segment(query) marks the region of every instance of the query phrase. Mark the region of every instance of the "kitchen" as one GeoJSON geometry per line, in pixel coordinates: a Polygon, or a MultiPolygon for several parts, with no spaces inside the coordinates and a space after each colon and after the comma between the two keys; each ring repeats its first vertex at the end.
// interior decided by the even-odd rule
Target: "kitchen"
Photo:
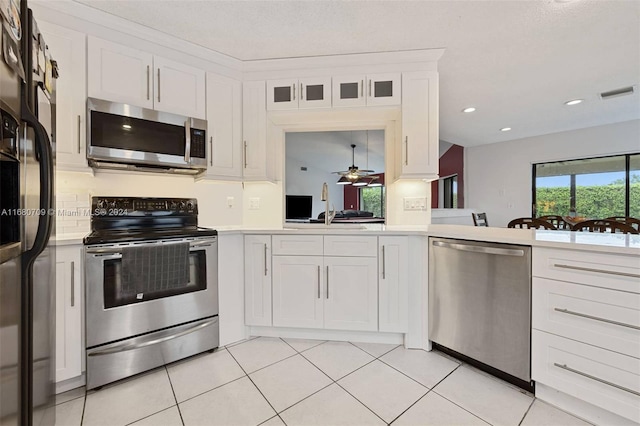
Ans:
{"type": "MultiPolygon", "coordinates": [[[[442,120],[445,110],[452,107],[460,111],[469,100],[452,100],[443,98],[444,89],[448,83],[441,66],[456,50],[446,45],[421,44],[423,50],[364,55],[345,55],[338,57],[291,58],[279,60],[273,59],[242,61],[233,58],[117,17],[119,13],[139,18],[144,12],[134,10],[134,2],[118,3],[122,10],[105,13],[90,5],[102,2],[89,2],[89,6],[74,2],[30,2],[39,25],[60,67],[60,77],[58,81],[58,120],[56,151],[56,200],[58,209],[82,211],[91,210],[91,197],[174,197],[196,199],[198,204],[198,225],[218,230],[218,258],[220,335],[220,347],[239,341],[252,335],[268,336],[275,333],[284,338],[305,338],[375,343],[393,348],[402,343],[407,347],[429,349],[425,290],[429,272],[426,267],[427,249],[426,232],[436,232],[430,235],[451,236],[462,238],[531,244],[531,235],[528,231],[507,233],[497,230],[483,230],[471,228],[444,230],[436,227],[424,228],[430,222],[431,210],[419,206],[413,209],[404,208],[404,199],[429,200],[430,184],[424,181],[438,178],[438,130],[442,139],[463,141],[467,135],[443,134],[448,123],[442,120]],[[296,239],[297,247],[309,248],[308,257],[318,258],[309,267],[315,272],[318,266],[328,265],[332,258],[340,256],[339,252],[325,252],[331,242],[336,250],[340,249],[340,237],[355,238],[349,244],[363,237],[354,259],[381,259],[383,247],[390,247],[393,238],[405,238],[404,243],[396,245],[398,252],[388,249],[387,256],[395,256],[408,262],[406,269],[411,271],[412,283],[396,290],[405,292],[404,300],[418,301],[410,306],[393,310],[390,303],[389,309],[396,317],[387,317],[388,333],[372,333],[365,329],[357,333],[341,333],[310,326],[301,331],[280,329],[266,326],[261,321],[271,322],[275,327],[278,312],[283,312],[283,306],[277,308],[275,302],[267,301],[268,291],[261,295],[262,306],[253,305],[258,311],[246,310],[249,295],[254,296],[244,277],[251,276],[250,259],[262,262],[263,256],[270,256],[273,261],[283,261],[301,254],[299,250],[285,247],[287,236],[296,239]],[[353,228],[337,228],[340,224],[333,224],[326,230],[312,227],[284,230],[293,226],[283,223],[285,209],[283,176],[284,172],[285,133],[296,131],[322,131],[326,130],[361,131],[367,129],[384,129],[385,175],[400,179],[388,179],[386,185],[387,197],[386,230],[363,231],[353,228]],[[89,128],[86,98],[94,98],[129,104],[145,103],[154,109],[154,102],[184,102],[181,106],[174,105],[167,107],[172,113],[207,119],[207,149],[217,153],[208,157],[207,172],[195,179],[189,176],[138,172],[118,172],[90,168],[86,162],[89,128]],[[402,93],[402,97],[392,101],[389,106],[376,105],[376,98],[370,98],[371,105],[324,108],[305,110],[300,103],[296,103],[297,112],[291,104],[284,111],[274,100],[269,104],[268,97],[276,91],[268,91],[266,82],[275,82],[274,89],[282,87],[280,80],[296,81],[292,87],[301,89],[300,84],[309,85],[305,79],[314,79],[314,84],[322,84],[325,93],[334,93],[333,104],[337,105],[333,86],[340,76],[361,75],[363,82],[372,72],[373,68],[376,75],[402,74],[401,81],[390,79],[380,81],[391,81],[395,93],[402,93]],[[172,77],[171,70],[180,69],[181,76],[188,76],[191,92],[177,93],[171,89],[172,77]],[[410,125],[429,142],[427,147],[407,145],[404,137],[410,125]],[[127,88],[117,67],[134,66],[139,78],[127,88]],[[412,107],[430,118],[425,126],[421,120],[409,122],[408,108],[412,107]],[[421,155],[423,159],[417,168],[406,167],[405,161],[410,163],[421,155]],[[439,107],[441,119],[438,129],[438,77],[440,81],[439,107]],[[252,135],[262,143],[256,144],[246,135],[252,135]],[[427,92],[427,96],[411,96],[417,93],[427,92]],[[264,249],[264,244],[270,244],[270,253],[264,249]],[[141,99],[131,100],[132,93],[141,99]],[[448,49],[434,49],[430,47],[445,47],[448,49]],[[56,44],[63,47],[55,51],[56,44]],[[132,58],[128,63],[123,57],[132,58]]],[[[525,187],[530,187],[530,164],[534,161],[574,158],[575,154],[571,152],[573,144],[549,158],[542,158],[541,154],[532,153],[524,166],[511,158],[520,158],[512,152],[508,161],[500,161],[499,151],[502,146],[518,151],[540,143],[543,133],[554,133],[549,129],[536,133],[528,133],[530,143],[509,143],[510,137],[500,135],[490,147],[472,146],[465,150],[467,205],[489,212],[489,218],[495,218],[505,210],[497,205],[514,204],[512,216],[526,215],[530,207],[529,193],[517,188],[518,181],[525,187]],[[496,159],[502,165],[493,169],[514,167],[513,176],[529,175],[524,183],[515,178],[505,184],[502,195],[489,194],[489,190],[478,186],[489,173],[477,171],[481,163],[488,164],[487,157],[496,159]]],[[[70,300],[72,291],[77,301],[84,300],[83,276],[85,272],[81,241],[89,232],[91,224],[89,217],[80,215],[57,216],[56,243],[56,270],[63,284],[64,293],[58,295],[58,304],[64,306],[70,300]]],[[[637,107],[626,109],[623,123],[593,121],[591,126],[601,125],[592,129],[573,130],[569,127],[555,129],[555,135],[549,138],[563,139],[560,130],[568,131],[567,137],[582,141],[590,151],[578,156],[583,157],[637,151],[638,120],[637,107]],[[603,147],[601,141],[607,139],[607,146],[603,147]],[[619,136],[610,141],[610,134],[619,136]]],[[[84,385],[85,353],[77,351],[78,339],[82,341],[79,347],[85,348],[83,329],[79,326],[84,319],[83,304],[75,303],[73,307],[65,308],[64,333],[70,338],[68,347],[56,348],[58,358],[68,362],[57,370],[56,387],[60,391],[84,385]]],[[[106,385],[103,390],[89,393],[87,397],[75,399],[58,408],[78,410],[80,404],[85,411],[85,424],[91,424],[91,406],[110,390],[106,385]]],[[[377,352],[382,346],[355,354],[335,343],[336,351],[344,350],[344,357],[354,356],[382,358],[393,355],[377,352]]],[[[252,346],[263,340],[277,353],[295,355],[291,350],[297,351],[294,343],[293,349],[283,345],[285,341],[260,338],[252,346]]],[[[254,369],[242,364],[241,348],[249,342],[219,352],[229,360],[228,354],[234,355],[252,379],[254,369]]],[[[125,418],[123,422],[128,423],[178,405],[175,398],[173,403],[149,412],[145,411],[138,417],[125,418]]],[[[626,256],[637,254],[637,242],[631,238],[625,247],[619,248],[619,254],[626,256]]],[[[483,419],[492,423],[502,421],[465,406],[464,402],[457,402],[466,410],[483,419]]],[[[573,7],[580,8],[581,2],[547,5],[569,14],[573,7]]],[[[376,413],[385,422],[393,421],[408,405],[398,412],[376,413]]],[[[331,389],[340,388],[340,374],[333,375],[321,368],[336,384],[331,385],[331,389]]],[[[504,420],[516,424],[521,420],[533,400],[527,399],[517,421],[504,420]]],[[[436,392],[432,396],[439,403],[447,405],[454,395],[447,399],[436,392]]],[[[270,289],[271,282],[255,282],[256,290],[270,289]]],[[[148,387],[154,380],[167,381],[152,375],[142,377],[148,387]]],[[[457,368],[457,362],[441,357],[436,361],[457,368]]],[[[277,271],[276,262],[266,272],[270,281],[277,271]]],[[[547,397],[548,401],[571,412],[571,407],[547,397]]],[[[353,81],[361,91],[367,91],[368,87],[357,78],[353,81]]],[[[588,409],[580,407],[575,415],[586,418],[588,409]]],[[[335,170],[341,170],[351,162],[347,156],[344,162],[336,166],[335,170]]],[[[177,397],[182,404],[185,399],[196,401],[193,395],[177,397]]],[[[626,103],[637,99],[637,90],[634,96],[619,99],[626,103]]],[[[475,370],[458,370],[458,374],[474,375],[475,370]]],[[[289,56],[310,56],[300,51],[290,53],[289,56]]],[[[422,385],[432,389],[437,382],[428,381],[422,385]]],[[[534,407],[551,407],[536,400],[534,407]]],[[[364,49],[348,51],[336,51],[333,53],[354,53],[364,49]]],[[[180,363],[169,367],[169,377],[173,368],[180,369],[180,363]]],[[[506,226],[502,218],[494,226],[506,226]]],[[[599,414],[586,419],[596,422],[599,414]]],[[[364,168],[368,164],[358,160],[357,164],[364,168]]],[[[313,197],[320,197],[319,185],[313,197]]],[[[319,288],[319,292],[329,292],[329,284],[326,289],[319,288]]],[[[484,183],[487,188],[493,187],[496,183],[484,183]]],[[[266,410],[256,408],[256,412],[268,412],[273,409],[266,410]]],[[[366,415],[359,423],[368,424],[366,415]]],[[[554,242],[542,242],[549,246],[554,248],[554,242]]],[[[336,191],[333,185],[329,189],[330,195],[336,191]]],[[[270,351],[257,346],[255,351],[270,351]]],[[[375,323],[381,325],[382,313],[375,323]]],[[[257,422],[272,418],[261,416],[257,422]]],[[[295,424],[296,420],[287,421],[283,415],[284,422],[295,424]]],[[[541,234],[540,239],[553,238],[545,235],[541,234]]],[[[403,406],[405,400],[398,402],[398,408],[403,406]]],[[[470,120],[482,120],[477,115],[470,120]]],[[[350,330],[359,330],[353,324],[350,330]]],[[[377,417],[370,422],[382,421],[377,417]]],[[[315,350],[321,352],[323,344],[315,350]]],[[[213,389],[213,386],[198,393],[213,389]]],[[[186,425],[190,422],[183,416],[186,425]]],[[[376,298],[371,304],[379,302],[376,298]]],[[[275,403],[267,397],[270,404],[275,403]]]]}

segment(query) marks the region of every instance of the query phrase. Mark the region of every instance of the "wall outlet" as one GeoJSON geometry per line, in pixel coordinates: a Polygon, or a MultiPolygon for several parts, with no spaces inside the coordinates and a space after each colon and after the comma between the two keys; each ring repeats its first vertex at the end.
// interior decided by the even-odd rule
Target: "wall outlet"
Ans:
{"type": "Polygon", "coordinates": [[[260,198],[258,197],[254,197],[249,199],[249,209],[252,210],[258,210],[260,207],[260,198]]]}
{"type": "Polygon", "coordinates": [[[234,204],[235,198],[232,196],[228,196],[227,199],[227,204],[228,208],[232,208],[234,204]]]}
{"type": "Polygon", "coordinates": [[[404,200],[404,211],[421,211],[427,209],[427,197],[404,197],[403,202],[404,200]]]}

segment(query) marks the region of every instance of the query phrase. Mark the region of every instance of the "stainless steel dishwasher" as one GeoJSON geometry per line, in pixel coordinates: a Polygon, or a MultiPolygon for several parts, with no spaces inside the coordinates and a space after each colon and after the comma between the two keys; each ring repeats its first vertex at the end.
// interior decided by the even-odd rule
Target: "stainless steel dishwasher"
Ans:
{"type": "Polygon", "coordinates": [[[509,380],[523,387],[530,388],[531,283],[531,247],[523,246],[431,237],[429,243],[429,339],[438,345],[488,366],[488,370],[495,374],[502,372],[520,380],[509,380]]]}

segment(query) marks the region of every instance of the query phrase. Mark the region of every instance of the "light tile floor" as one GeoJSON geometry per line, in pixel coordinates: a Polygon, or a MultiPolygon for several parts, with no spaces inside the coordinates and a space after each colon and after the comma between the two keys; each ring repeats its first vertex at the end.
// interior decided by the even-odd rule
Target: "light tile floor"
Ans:
{"type": "Polygon", "coordinates": [[[56,396],[56,424],[63,426],[92,425],[206,426],[257,425],[271,426],[294,425],[442,425],[589,425],[583,421],[536,399],[530,394],[435,351],[408,350],[396,345],[373,344],[270,338],[260,337],[222,348],[215,352],[200,355],[109,385],[98,391],[73,390],[56,396]]]}

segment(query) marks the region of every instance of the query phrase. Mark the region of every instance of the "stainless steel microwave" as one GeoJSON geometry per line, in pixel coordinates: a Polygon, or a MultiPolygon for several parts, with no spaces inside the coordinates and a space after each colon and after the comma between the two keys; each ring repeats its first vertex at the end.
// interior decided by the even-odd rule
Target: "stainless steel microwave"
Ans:
{"type": "Polygon", "coordinates": [[[87,159],[91,167],[195,174],[207,169],[206,131],[207,121],[203,120],[139,107],[92,98],[88,98],[87,133],[87,159]]]}

